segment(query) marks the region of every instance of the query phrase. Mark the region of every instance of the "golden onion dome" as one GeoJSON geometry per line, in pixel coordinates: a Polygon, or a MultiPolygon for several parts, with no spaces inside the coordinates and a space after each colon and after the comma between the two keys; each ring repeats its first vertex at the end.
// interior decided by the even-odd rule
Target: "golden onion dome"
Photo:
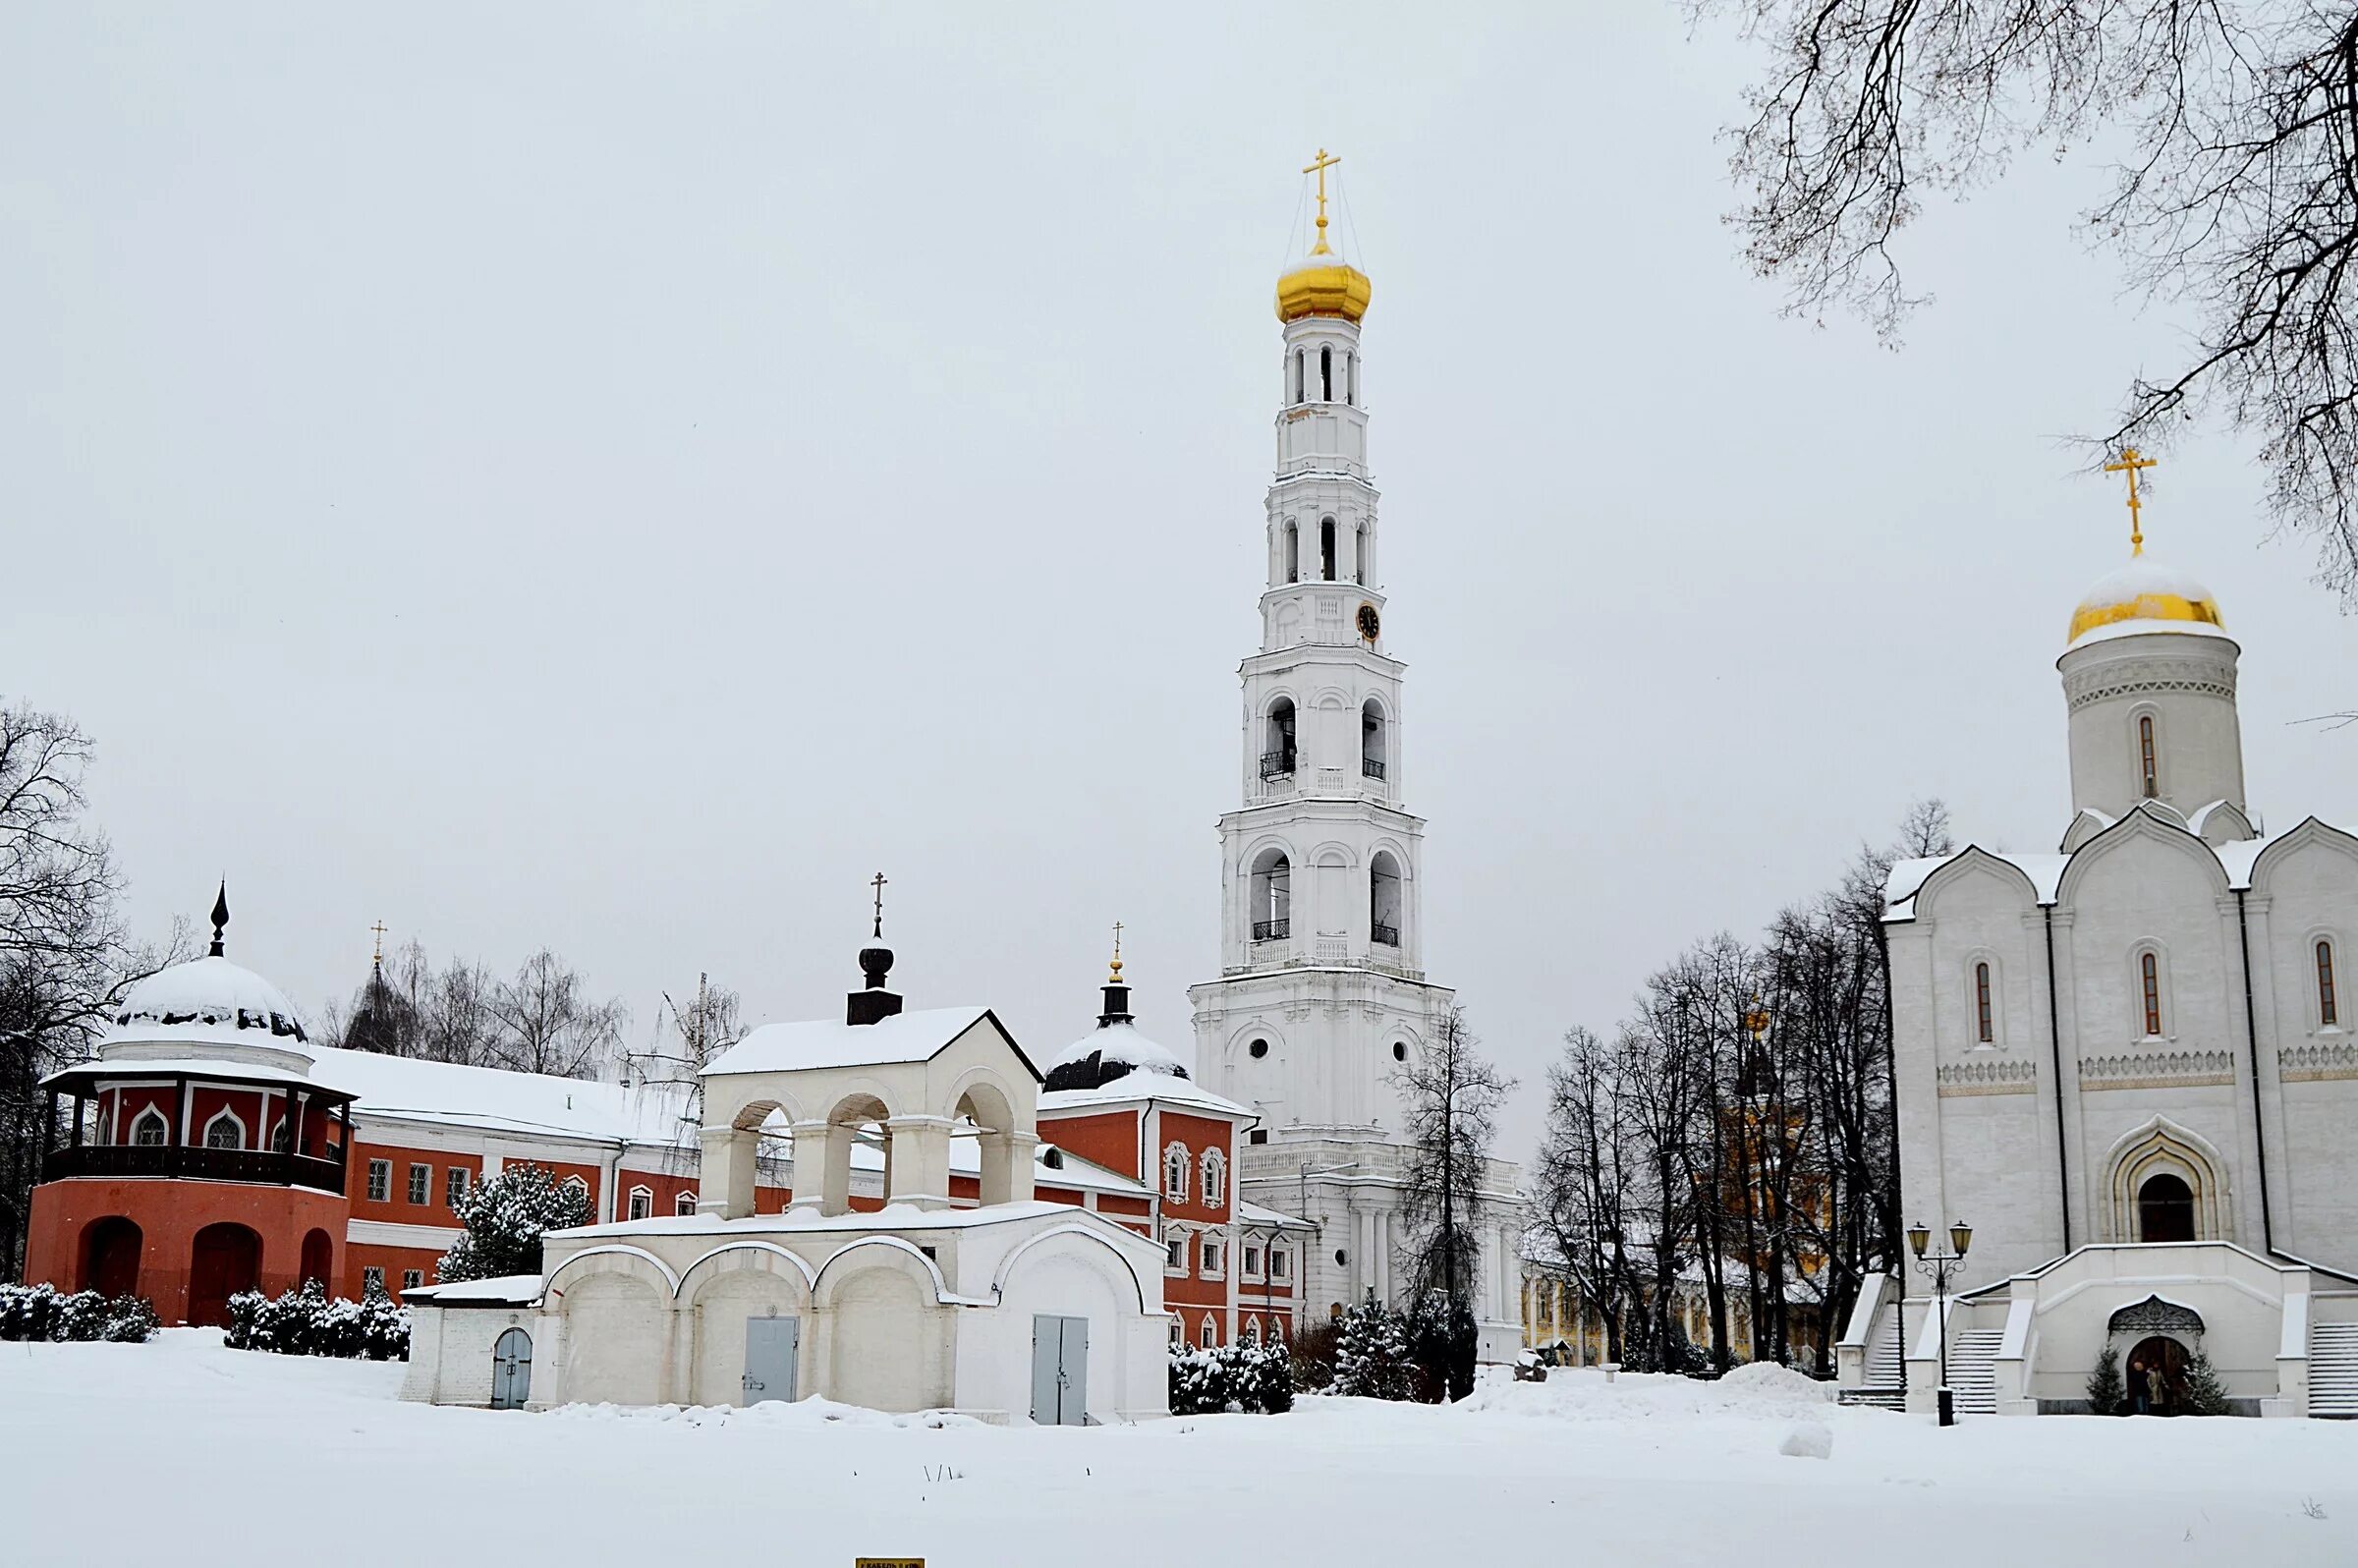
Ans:
{"type": "Polygon", "coordinates": [[[2187,575],[2164,567],[2140,554],[2125,565],[2100,580],[2079,602],[2070,621],[2067,648],[2101,632],[2190,632],[2205,635],[2225,635],[2219,608],[2207,588],[2187,575]]]}
{"type": "Polygon", "coordinates": [[[1368,276],[1325,248],[1321,237],[1320,247],[1280,276],[1276,290],[1276,309],[1279,320],[1288,323],[1310,316],[1339,316],[1357,324],[1366,312],[1372,298],[1372,283],[1368,276]]]}

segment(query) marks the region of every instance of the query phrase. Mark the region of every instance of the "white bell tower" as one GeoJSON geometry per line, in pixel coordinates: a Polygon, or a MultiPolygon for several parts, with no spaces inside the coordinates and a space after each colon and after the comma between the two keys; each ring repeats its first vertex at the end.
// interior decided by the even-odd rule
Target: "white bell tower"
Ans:
{"type": "Polygon", "coordinates": [[[1425,980],[1422,956],[1422,819],[1403,808],[1407,756],[1402,663],[1390,653],[1378,565],[1377,495],[1367,465],[1367,378],[1359,340],[1372,283],[1333,252],[1325,236],[1324,172],[1335,161],[1320,153],[1319,238],[1311,253],[1279,279],[1276,305],[1283,328],[1274,476],[1266,497],[1267,561],[1260,646],[1241,663],[1241,806],[1219,817],[1223,882],[1220,978],[1191,987],[1199,1081],[1262,1114],[1240,1155],[1240,1183],[1257,1201],[1320,1220],[1322,1241],[1308,1260],[1306,1312],[1374,1293],[1393,1298],[1399,1110],[1393,1073],[1434,1039],[1453,993],[1425,980]]]}

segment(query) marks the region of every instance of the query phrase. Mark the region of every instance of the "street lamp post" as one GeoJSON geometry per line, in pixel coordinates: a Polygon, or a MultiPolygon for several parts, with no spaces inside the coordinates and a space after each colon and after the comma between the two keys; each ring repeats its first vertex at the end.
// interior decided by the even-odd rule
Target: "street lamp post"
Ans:
{"type": "Polygon", "coordinates": [[[1961,1220],[1949,1226],[1950,1252],[1928,1251],[1932,1232],[1920,1222],[1908,1227],[1907,1240],[1918,1261],[1918,1268],[1935,1281],[1935,1303],[1939,1338],[1939,1381],[1937,1389],[1937,1424],[1943,1428],[1955,1425],[1953,1391],[1949,1385],[1946,1363],[1946,1300],[1950,1278],[1959,1272],[1972,1237],[1972,1228],[1961,1220]]]}

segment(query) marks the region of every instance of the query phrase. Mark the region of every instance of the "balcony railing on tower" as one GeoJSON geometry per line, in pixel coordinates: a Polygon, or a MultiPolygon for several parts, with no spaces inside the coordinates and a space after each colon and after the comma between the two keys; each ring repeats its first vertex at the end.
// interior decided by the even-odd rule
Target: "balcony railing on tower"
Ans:
{"type": "Polygon", "coordinates": [[[1382,781],[1386,775],[1385,764],[1378,758],[1363,756],[1362,763],[1362,772],[1364,777],[1382,781]]]}
{"type": "Polygon", "coordinates": [[[1290,918],[1281,918],[1254,922],[1252,931],[1253,941],[1284,940],[1290,936],[1290,918]]]}
{"type": "Polygon", "coordinates": [[[172,1177],[200,1180],[305,1187],[340,1195],[345,1192],[346,1168],[343,1157],[321,1158],[273,1150],[217,1148],[194,1146],[152,1145],[86,1145],[53,1149],[43,1164],[44,1181],[78,1177],[172,1177]]]}
{"type": "Polygon", "coordinates": [[[1281,750],[1263,754],[1261,759],[1261,777],[1264,780],[1290,776],[1296,771],[1296,753],[1291,747],[1281,750]]]}
{"type": "Polygon", "coordinates": [[[1372,939],[1375,944],[1397,948],[1399,944],[1399,931],[1396,925],[1376,922],[1372,924],[1372,939]]]}

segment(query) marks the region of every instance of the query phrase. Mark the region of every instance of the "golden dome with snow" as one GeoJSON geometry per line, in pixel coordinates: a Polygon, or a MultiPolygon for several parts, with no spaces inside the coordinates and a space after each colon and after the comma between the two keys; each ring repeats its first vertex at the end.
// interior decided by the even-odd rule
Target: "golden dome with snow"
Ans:
{"type": "Polygon", "coordinates": [[[2224,629],[2218,606],[2209,589],[2189,575],[2169,569],[2140,554],[2094,585],[2076,607],[2070,622],[2067,647],[2101,632],[2188,632],[2223,636],[2224,629]]]}
{"type": "Polygon", "coordinates": [[[1356,323],[1362,318],[1372,299],[1372,283],[1368,276],[1324,248],[1322,238],[1319,248],[1279,277],[1276,292],[1276,308],[1279,319],[1288,323],[1310,316],[1338,316],[1356,323]]]}

